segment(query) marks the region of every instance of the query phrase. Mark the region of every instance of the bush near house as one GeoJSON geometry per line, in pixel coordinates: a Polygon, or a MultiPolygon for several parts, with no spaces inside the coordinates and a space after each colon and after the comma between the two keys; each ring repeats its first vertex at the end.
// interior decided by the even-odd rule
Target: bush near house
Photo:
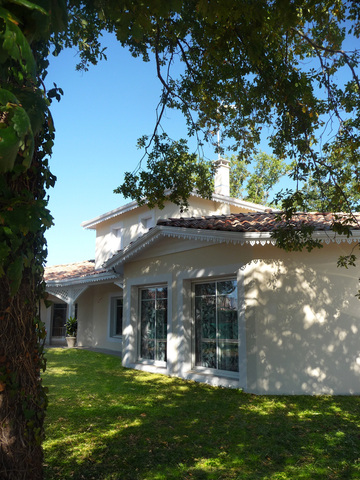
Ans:
{"type": "Polygon", "coordinates": [[[256,396],[236,390],[217,388],[173,378],[123,368],[118,357],[76,349],[50,349],[47,354],[48,368],[42,379],[49,390],[49,405],[46,423],[47,438],[45,442],[45,479],[147,480],[192,479],[229,480],[282,479],[360,479],[360,397],[256,396]]]}
{"type": "Polygon", "coordinates": [[[65,324],[66,330],[66,335],[72,337],[76,337],[77,333],[77,326],[78,328],[77,319],[74,317],[70,316],[67,320],[65,324]]]}

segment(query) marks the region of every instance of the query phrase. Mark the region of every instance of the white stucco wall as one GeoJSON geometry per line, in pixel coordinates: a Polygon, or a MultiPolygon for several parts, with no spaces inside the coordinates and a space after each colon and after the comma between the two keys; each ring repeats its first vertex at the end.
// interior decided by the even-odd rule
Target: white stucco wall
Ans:
{"type": "Polygon", "coordinates": [[[110,335],[110,298],[113,296],[122,296],[122,289],[113,284],[92,285],[77,299],[78,307],[78,331],[77,342],[78,346],[102,348],[118,351],[122,350],[122,338],[112,338],[110,335]]]}
{"type": "Polygon", "coordinates": [[[351,247],[347,244],[331,244],[310,253],[286,253],[272,246],[238,246],[226,244],[211,246],[185,252],[134,261],[125,266],[125,339],[124,362],[126,366],[161,372],[213,383],[243,388],[247,391],[262,394],[302,393],[307,394],[360,394],[360,303],[354,296],[358,287],[358,272],[355,268],[347,270],[336,268],[336,259],[341,254],[348,253],[351,247]],[[238,378],[226,378],[197,371],[193,366],[193,327],[191,301],[191,284],[196,279],[218,278],[224,275],[238,278],[241,337],[240,355],[242,359],[238,378]],[[169,313],[168,348],[168,360],[166,369],[138,362],[137,287],[156,283],[167,284],[171,295],[169,313]]]}
{"type": "Polygon", "coordinates": [[[340,254],[349,253],[351,247],[344,244],[338,245],[331,244],[318,251],[287,254],[282,251],[277,251],[277,262],[273,261],[274,249],[257,247],[254,251],[254,256],[264,260],[247,265],[245,272],[245,296],[248,352],[248,390],[257,393],[330,394],[360,394],[360,303],[355,297],[358,287],[358,270],[354,268],[349,269],[337,268],[336,260],[340,254]]]}
{"type": "Polygon", "coordinates": [[[230,213],[229,205],[203,199],[196,197],[192,197],[190,203],[189,209],[184,213],[180,212],[179,206],[169,202],[166,202],[164,209],[155,208],[151,210],[146,206],[139,207],[108,220],[101,223],[96,227],[95,267],[100,269],[104,262],[115,253],[114,246],[116,240],[114,240],[114,228],[121,228],[122,232],[121,249],[146,232],[141,223],[141,218],[150,216],[154,217],[154,226],[158,220],[163,218],[187,216],[217,215],[230,213]]]}

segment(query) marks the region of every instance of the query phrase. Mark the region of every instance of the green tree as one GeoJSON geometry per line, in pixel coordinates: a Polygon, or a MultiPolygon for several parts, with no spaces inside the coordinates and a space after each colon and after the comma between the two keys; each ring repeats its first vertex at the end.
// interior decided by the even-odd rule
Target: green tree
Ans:
{"type": "MultiPolygon", "coordinates": [[[[357,168],[359,163],[360,85],[358,75],[359,51],[356,47],[359,37],[360,4],[356,1],[328,0],[321,2],[298,0],[287,2],[282,0],[249,2],[244,0],[229,0],[209,2],[202,0],[173,1],[165,2],[149,1],[145,8],[142,3],[134,2],[124,5],[121,1],[115,6],[104,5],[104,14],[114,29],[122,45],[129,47],[134,56],[141,56],[146,60],[154,56],[158,76],[163,87],[160,114],[167,108],[179,109],[187,119],[189,135],[197,135],[201,141],[212,141],[210,132],[217,131],[219,124],[233,151],[241,158],[248,159],[252,157],[263,134],[268,129],[268,142],[276,158],[287,158],[293,167],[288,173],[298,187],[291,191],[283,192],[282,204],[286,207],[285,219],[289,219],[298,206],[303,183],[311,178],[320,185],[323,175],[313,174],[321,170],[328,173],[329,182],[340,187],[339,193],[347,206],[346,193],[338,179],[339,172],[330,160],[345,148],[349,154],[341,159],[357,168]]],[[[345,232],[349,230],[336,222],[333,227],[345,232]]],[[[280,247],[283,241],[278,237],[280,247]]],[[[332,211],[336,205],[330,204],[332,211]]]]}
{"type": "Polygon", "coordinates": [[[230,196],[242,198],[249,201],[265,205],[269,205],[269,198],[270,192],[276,185],[284,174],[285,175],[289,167],[286,164],[284,160],[275,157],[264,152],[257,153],[251,162],[252,168],[251,172],[248,167],[249,162],[238,158],[234,154],[230,160],[230,196]]]}
{"type": "MultiPolygon", "coordinates": [[[[44,289],[41,279],[46,250],[44,231],[51,223],[45,189],[54,182],[47,165],[53,142],[54,132],[48,103],[62,93],[57,87],[45,94],[43,86],[50,48],[57,54],[65,47],[76,46],[80,51],[80,69],[104,56],[100,41],[102,28],[115,33],[120,43],[145,61],[154,56],[158,76],[163,88],[159,108],[159,117],[145,150],[149,156],[148,172],[158,173],[151,182],[149,177],[129,173],[126,177],[138,193],[139,182],[144,180],[142,194],[152,194],[162,200],[161,189],[169,188],[175,192],[174,201],[185,206],[191,183],[209,193],[209,166],[201,162],[198,167],[182,139],[171,142],[157,133],[166,108],[179,109],[186,118],[189,135],[195,135],[200,143],[211,139],[211,133],[221,125],[223,135],[229,139],[233,152],[247,160],[254,155],[264,127],[270,127],[268,140],[276,158],[288,158],[293,166],[290,174],[300,187],[283,198],[287,218],[303,203],[300,186],[311,178],[321,187],[324,178],[339,190],[350,215],[352,204],[347,200],[343,172],[353,175],[359,166],[360,86],[358,75],[359,49],[344,50],[343,41],[357,42],[360,34],[360,5],[356,0],[294,1],[276,0],[216,0],[120,1],[4,0],[0,3],[0,166],[1,173],[0,224],[0,428],[0,476],[5,479],[42,479],[41,445],[46,397],[40,381],[40,371],[44,364],[41,342],[45,334],[36,309],[44,289]],[[162,186],[167,158],[179,157],[185,161],[185,175],[178,177],[174,168],[171,181],[162,186]],[[196,173],[185,179],[193,168],[196,173]]],[[[310,231],[302,235],[302,243],[292,236],[288,242],[281,231],[278,237],[279,245],[285,248],[310,246],[310,231]]],[[[346,232],[348,228],[337,221],[336,230],[346,232]]],[[[330,195],[329,210],[334,208],[334,196],[330,195]]]]}
{"type": "MultiPolygon", "coordinates": [[[[44,410],[46,406],[46,393],[41,383],[40,372],[45,366],[43,343],[46,334],[38,312],[39,299],[44,295],[43,274],[43,265],[46,255],[44,232],[53,222],[47,208],[46,189],[53,185],[54,179],[48,168],[48,158],[51,152],[54,130],[48,107],[50,103],[41,86],[47,63],[46,59],[50,31],[62,22],[60,17],[50,17],[42,6],[19,0],[15,2],[2,2],[0,9],[0,190],[0,318],[1,325],[0,346],[0,475],[2,479],[42,478],[42,449],[44,410]]],[[[49,95],[59,95],[55,88],[49,95]]]]}
{"type": "Polygon", "coordinates": [[[45,366],[44,350],[45,328],[39,317],[40,300],[44,298],[43,267],[46,256],[45,230],[53,223],[47,207],[47,189],[54,185],[55,179],[49,171],[48,160],[52,150],[55,130],[49,108],[52,98],[59,99],[62,92],[56,87],[46,92],[43,86],[48,60],[50,45],[58,52],[62,47],[61,40],[67,31],[67,41],[85,49],[85,54],[81,57],[84,62],[100,54],[97,41],[85,41],[86,21],[81,36],[79,28],[71,41],[72,30],[76,17],[67,25],[66,3],[49,0],[39,0],[36,4],[26,0],[0,1],[0,246],[0,462],[0,479],[5,480],[36,480],[42,478],[42,440],[44,435],[43,424],[47,399],[40,375],[45,366]]]}
{"type": "Polygon", "coordinates": [[[304,211],[338,212],[349,211],[359,211],[360,207],[360,172],[357,164],[354,164],[351,160],[347,149],[341,149],[333,156],[327,160],[332,164],[322,166],[312,173],[302,188],[303,198],[303,202],[302,206],[304,211]]]}

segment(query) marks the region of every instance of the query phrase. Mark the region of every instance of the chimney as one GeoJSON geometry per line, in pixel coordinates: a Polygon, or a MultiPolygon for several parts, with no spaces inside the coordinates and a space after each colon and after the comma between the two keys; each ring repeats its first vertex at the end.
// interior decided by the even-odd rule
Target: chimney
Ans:
{"type": "Polygon", "coordinates": [[[215,175],[214,183],[215,187],[214,189],[214,193],[217,194],[229,197],[230,195],[230,161],[226,159],[220,158],[214,162],[217,168],[215,175]]]}

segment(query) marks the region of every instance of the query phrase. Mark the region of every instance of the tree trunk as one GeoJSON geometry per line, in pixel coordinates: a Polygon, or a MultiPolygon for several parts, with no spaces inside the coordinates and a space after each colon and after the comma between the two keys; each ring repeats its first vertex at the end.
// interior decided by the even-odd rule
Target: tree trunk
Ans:
{"type": "Polygon", "coordinates": [[[41,443],[43,435],[43,423],[46,400],[40,377],[40,361],[37,331],[36,307],[37,303],[35,295],[36,289],[31,273],[28,269],[24,274],[22,282],[18,292],[14,297],[9,297],[9,286],[6,278],[0,279],[1,303],[0,364],[1,368],[0,399],[0,476],[1,480],[42,479],[42,463],[43,457],[41,443]]]}
{"type": "Polygon", "coordinates": [[[43,342],[46,332],[39,316],[40,299],[44,296],[43,265],[46,254],[44,234],[45,228],[44,223],[51,223],[51,218],[46,208],[45,191],[47,168],[47,161],[41,161],[38,148],[30,168],[22,173],[14,172],[3,175],[0,179],[0,188],[2,192],[0,207],[0,372],[0,480],[41,480],[43,476],[42,464],[43,456],[41,443],[44,437],[44,420],[47,401],[45,390],[42,385],[40,374],[45,365],[43,354],[43,342]]]}

